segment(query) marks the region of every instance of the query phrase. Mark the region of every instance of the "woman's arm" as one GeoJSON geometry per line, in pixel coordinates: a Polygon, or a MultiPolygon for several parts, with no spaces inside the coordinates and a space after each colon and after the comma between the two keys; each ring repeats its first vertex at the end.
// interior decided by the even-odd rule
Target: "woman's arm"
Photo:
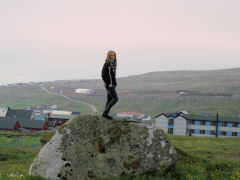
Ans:
{"type": "Polygon", "coordinates": [[[108,87],[111,82],[109,76],[109,71],[108,66],[109,68],[108,63],[104,63],[102,70],[102,78],[106,85],[107,85],[108,87]]]}

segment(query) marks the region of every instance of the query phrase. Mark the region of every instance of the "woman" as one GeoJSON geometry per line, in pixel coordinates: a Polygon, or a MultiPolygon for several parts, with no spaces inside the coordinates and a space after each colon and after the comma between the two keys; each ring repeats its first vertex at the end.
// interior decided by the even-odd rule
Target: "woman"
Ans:
{"type": "Polygon", "coordinates": [[[113,119],[113,117],[107,114],[109,113],[112,106],[116,104],[118,100],[118,97],[115,89],[117,85],[116,78],[116,73],[117,61],[116,54],[113,50],[109,50],[107,54],[107,57],[103,66],[102,71],[102,80],[104,81],[104,85],[106,89],[107,93],[107,101],[105,106],[105,110],[103,111],[102,116],[107,118],[109,119],[113,119]]]}

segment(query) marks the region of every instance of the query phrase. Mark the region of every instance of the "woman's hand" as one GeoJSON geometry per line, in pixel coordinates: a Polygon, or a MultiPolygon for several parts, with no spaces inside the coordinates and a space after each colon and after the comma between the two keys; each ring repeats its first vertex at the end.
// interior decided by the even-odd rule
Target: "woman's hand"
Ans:
{"type": "Polygon", "coordinates": [[[109,84],[109,87],[113,87],[113,85],[111,84],[109,84]]]}

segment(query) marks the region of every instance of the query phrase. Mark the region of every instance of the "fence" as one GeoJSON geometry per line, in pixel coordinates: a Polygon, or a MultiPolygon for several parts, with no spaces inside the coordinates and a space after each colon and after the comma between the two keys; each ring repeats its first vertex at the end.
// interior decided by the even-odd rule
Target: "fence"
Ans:
{"type": "Polygon", "coordinates": [[[41,147],[40,138],[40,137],[23,136],[16,137],[12,137],[0,136],[0,147],[17,147],[15,148],[19,147],[23,147],[36,148],[41,147]]]}

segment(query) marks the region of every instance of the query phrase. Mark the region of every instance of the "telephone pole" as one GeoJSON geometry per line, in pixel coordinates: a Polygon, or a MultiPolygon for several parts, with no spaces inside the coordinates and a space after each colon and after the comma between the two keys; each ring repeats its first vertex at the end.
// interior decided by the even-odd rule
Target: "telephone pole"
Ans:
{"type": "Polygon", "coordinates": [[[216,132],[215,135],[217,139],[218,136],[218,120],[219,116],[217,112],[216,121],[216,126],[215,124],[216,128],[216,132]]]}

